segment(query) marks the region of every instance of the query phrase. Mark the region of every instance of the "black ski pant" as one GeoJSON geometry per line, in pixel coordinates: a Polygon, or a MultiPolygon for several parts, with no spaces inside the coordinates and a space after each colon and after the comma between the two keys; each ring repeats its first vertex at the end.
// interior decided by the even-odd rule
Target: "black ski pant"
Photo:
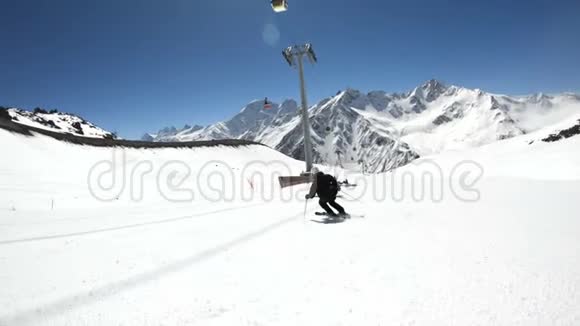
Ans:
{"type": "Polygon", "coordinates": [[[336,209],[338,212],[338,214],[345,214],[345,211],[343,207],[337,203],[336,202],[336,197],[332,197],[328,198],[324,197],[320,197],[319,204],[329,215],[335,215],[335,214],[329,206],[329,205],[336,209]]]}

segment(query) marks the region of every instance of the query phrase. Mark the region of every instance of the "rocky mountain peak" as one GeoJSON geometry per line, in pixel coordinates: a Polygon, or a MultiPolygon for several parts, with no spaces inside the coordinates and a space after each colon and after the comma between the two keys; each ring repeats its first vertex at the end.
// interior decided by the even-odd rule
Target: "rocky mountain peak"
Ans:
{"type": "MultiPolygon", "coordinates": [[[[422,155],[428,155],[447,150],[477,146],[523,134],[529,131],[529,127],[522,125],[529,107],[538,107],[538,101],[542,103],[543,114],[552,110],[558,110],[560,103],[580,106],[580,99],[577,95],[514,97],[490,94],[481,90],[475,90],[454,86],[448,86],[433,78],[407,93],[388,93],[379,90],[366,93],[350,88],[344,90],[311,106],[309,110],[316,162],[353,168],[358,167],[368,172],[383,172],[406,164],[422,155]]],[[[285,100],[280,105],[273,103],[271,109],[264,109],[262,99],[250,103],[230,120],[212,125],[190,134],[175,136],[176,140],[205,140],[221,138],[240,138],[261,142],[297,159],[304,159],[302,125],[299,116],[299,104],[293,100],[285,100]]]]}

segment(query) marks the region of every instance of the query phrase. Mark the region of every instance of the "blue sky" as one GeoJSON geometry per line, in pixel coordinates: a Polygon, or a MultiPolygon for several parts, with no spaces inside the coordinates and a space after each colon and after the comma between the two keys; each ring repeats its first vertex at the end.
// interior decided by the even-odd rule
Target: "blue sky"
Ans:
{"type": "Polygon", "coordinates": [[[290,11],[282,14],[272,13],[268,0],[103,0],[96,1],[62,0],[0,0],[0,105],[33,108],[38,106],[76,113],[127,138],[137,138],[146,131],[154,131],[167,125],[206,124],[229,118],[249,101],[267,96],[276,102],[286,98],[298,98],[297,73],[287,66],[280,54],[283,48],[293,43],[312,42],[318,54],[319,65],[306,67],[310,104],[347,87],[363,90],[405,91],[433,77],[449,83],[501,93],[518,94],[537,92],[580,91],[580,1],[527,1],[366,0],[290,0],[290,11]],[[263,32],[268,24],[275,26],[281,37],[264,41],[263,32]]]}

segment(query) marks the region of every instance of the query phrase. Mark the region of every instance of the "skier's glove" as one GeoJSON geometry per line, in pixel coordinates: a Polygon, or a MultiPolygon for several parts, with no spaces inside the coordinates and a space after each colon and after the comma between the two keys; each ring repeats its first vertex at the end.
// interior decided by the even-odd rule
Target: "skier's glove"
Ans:
{"type": "Polygon", "coordinates": [[[308,194],[306,194],[305,197],[306,200],[313,198],[314,197],[312,197],[308,194]]]}

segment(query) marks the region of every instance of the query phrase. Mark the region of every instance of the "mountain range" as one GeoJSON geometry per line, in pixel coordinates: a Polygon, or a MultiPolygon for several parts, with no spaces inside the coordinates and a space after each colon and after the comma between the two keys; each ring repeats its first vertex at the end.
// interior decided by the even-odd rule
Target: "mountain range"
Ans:
{"type": "MultiPolygon", "coordinates": [[[[382,172],[405,165],[421,156],[426,156],[449,150],[458,150],[479,146],[532,132],[558,122],[580,112],[580,95],[572,93],[548,95],[542,93],[524,96],[512,96],[488,93],[481,90],[448,85],[436,80],[431,80],[405,93],[389,93],[382,91],[374,91],[367,93],[352,89],[347,89],[317,103],[309,108],[315,162],[359,169],[371,173],[382,172]]],[[[271,109],[265,109],[263,100],[252,101],[230,120],[203,127],[186,125],[182,128],[167,127],[154,134],[145,134],[142,140],[164,142],[224,139],[242,139],[260,142],[296,159],[304,160],[303,143],[303,132],[297,102],[290,99],[280,103],[271,103],[271,109]]]]}

